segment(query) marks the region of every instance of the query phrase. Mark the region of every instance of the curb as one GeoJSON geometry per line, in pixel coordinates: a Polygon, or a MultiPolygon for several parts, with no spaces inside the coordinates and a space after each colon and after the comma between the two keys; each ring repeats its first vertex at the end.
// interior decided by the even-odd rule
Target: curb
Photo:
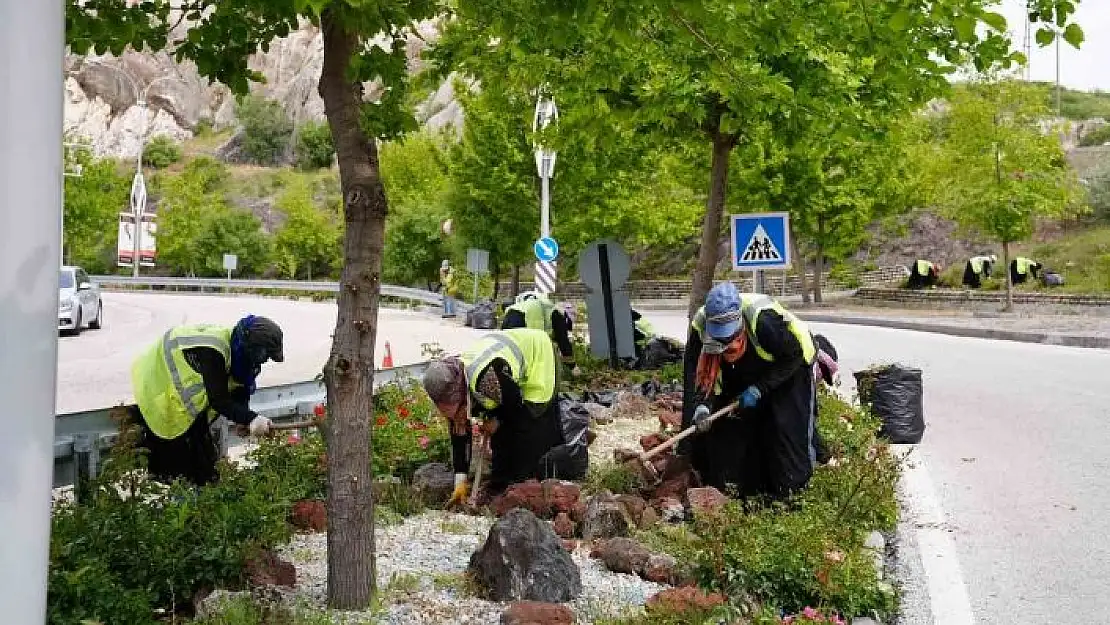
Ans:
{"type": "Polygon", "coordinates": [[[805,321],[836,324],[868,326],[933,333],[969,338],[976,338],[1061,346],[1101,349],[1110,349],[1110,337],[1083,335],[1073,335],[1038,332],[1003,330],[900,320],[814,313],[798,311],[796,315],[805,321]]]}

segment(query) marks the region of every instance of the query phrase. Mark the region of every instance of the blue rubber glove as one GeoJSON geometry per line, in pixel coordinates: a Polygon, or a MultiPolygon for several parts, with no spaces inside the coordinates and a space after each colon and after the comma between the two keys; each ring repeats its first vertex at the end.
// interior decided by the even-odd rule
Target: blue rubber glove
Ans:
{"type": "Polygon", "coordinates": [[[699,405],[695,410],[693,417],[693,423],[698,433],[703,433],[709,430],[713,424],[707,420],[711,414],[709,407],[705,405],[699,405]]]}
{"type": "Polygon", "coordinates": [[[741,404],[743,408],[751,408],[755,406],[761,397],[760,391],[754,386],[750,386],[741,394],[741,404]]]}

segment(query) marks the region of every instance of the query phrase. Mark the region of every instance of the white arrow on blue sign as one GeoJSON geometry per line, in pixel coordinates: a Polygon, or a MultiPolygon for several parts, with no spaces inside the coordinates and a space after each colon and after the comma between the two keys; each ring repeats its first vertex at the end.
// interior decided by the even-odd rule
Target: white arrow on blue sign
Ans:
{"type": "Polygon", "coordinates": [[[541,261],[549,262],[554,260],[558,257],[559,249],[557,242],[551,237],[544,237],[537,240],[534,245],[534,250],[536,258],[541,261]]]}

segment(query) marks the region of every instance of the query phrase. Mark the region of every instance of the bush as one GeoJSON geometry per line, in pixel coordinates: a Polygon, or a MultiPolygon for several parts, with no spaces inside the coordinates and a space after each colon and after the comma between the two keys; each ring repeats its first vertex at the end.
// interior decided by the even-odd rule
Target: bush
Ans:
{"type": "Polygon", "coordinates": [[[172,138],[166,135],[157,135],[144,146],[142,160],[145,165],[158,169],[162,169],[181,160],[182,156],[181,146],[172,138]]]}
{"type": "Polygon", "coordinates": [[[330,128],[326,122],[308,122],[301,126],[297,132],[295,153],[298,167],[306,170],[330,168],[335,155],[335,150],[330,128]]]}
{"type": "Polygon", "coordinates": [[[1084,135],[1079,142],[1080,146],[1086,147],[1093,146],[1100,146],[1110,141],[1110,123],[1096,129],[1084,135]]]}
{"type": "Polygon", "coordinates": [[[289,150],[294,128],[293,123],[279,102],[256,96],[245,96],[237,103],[236,114],[243,129],[243,151],[251,161],[260,165],[273,166],[285,161],[289,150]]]}
{"type": "Polygon", "coordinates": [[[374,396],[375,423],[373,437],[373,468],[375,475],[392,475],[406,479],[411,477],[418,467],[429,462],[446,462],[450,460],[450,440],[445,421],[417,382],[413,380],[387,386],[374,396]]]}

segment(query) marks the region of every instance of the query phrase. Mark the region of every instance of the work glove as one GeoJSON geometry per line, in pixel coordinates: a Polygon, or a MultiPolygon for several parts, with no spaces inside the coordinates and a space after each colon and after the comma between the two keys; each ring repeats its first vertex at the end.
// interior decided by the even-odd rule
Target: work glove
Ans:
{"type": "Polygon", "coordinates": [[[454,490],[447,504],[448,507],[465,502],[469,494],[469,485],[466,473],[456,473],[454,476],[454,490]]]}
{"type": "Polygon", "coordinates": [[[711,428],[712,424],[709,420],[711,413],[710,408],[705,405],[698,405],[694,412],[693,423],[698,433],[702,433],[706,432],[711,428]]]}
{"type": "Polygon", "coordinates": [[[249,435],[256,437],[260,437],[269,433],[272,423],[270,419],[263,416],[257,416],[249,423],[249,435]]]}
{"type": "Polygon", "coordinates": [[[749,386],[742,394],[740,399],[742,407],[746,409],[754,407],[757,404],[761,397],[761,392],[754,386],[749,386]]]}

